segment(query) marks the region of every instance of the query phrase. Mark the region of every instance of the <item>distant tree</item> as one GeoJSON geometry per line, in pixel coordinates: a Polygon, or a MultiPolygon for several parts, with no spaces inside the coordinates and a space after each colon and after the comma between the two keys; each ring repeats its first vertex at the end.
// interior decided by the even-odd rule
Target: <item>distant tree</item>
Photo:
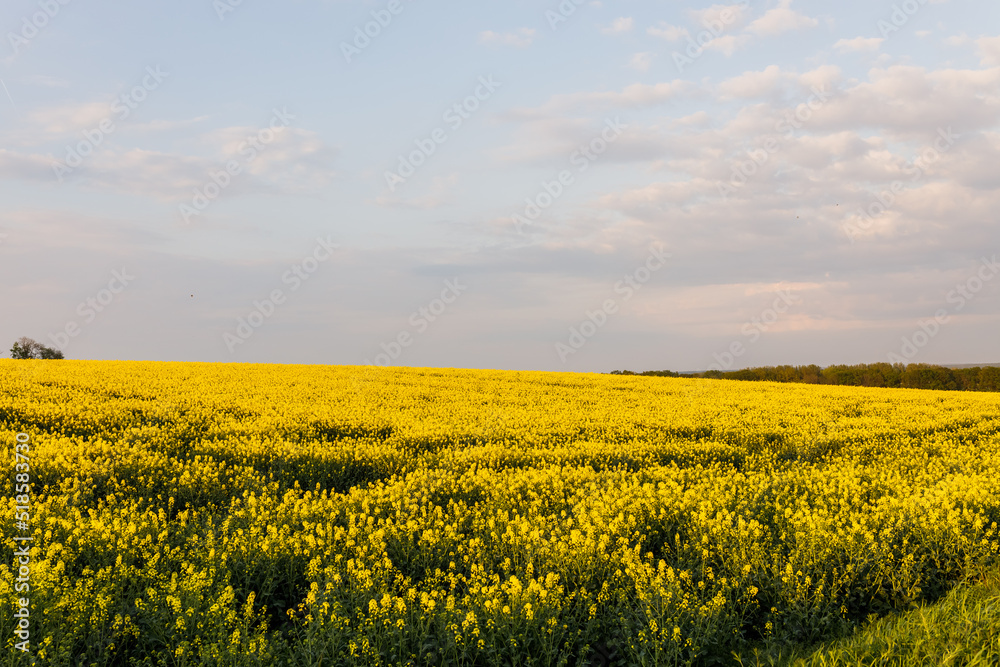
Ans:
{"type": "Polygon", "coordinates": [[[908,364],[903,374],[902,386],[906,388],[941,390],[958,390],[954,372],[948,368],[923,364],[908,364]]]}
{"type": "Polygon", "coordinates": [[[64,359],[64,354],[59,350],[45,346],[30,338],[26,337],[22,337],[15,342],[10,350],[12,359],[64,359]]]}
{"type": "Polygon", "coordinates": [[[31,339],[21,338],[14,343],[10,351],[12,359],[29,359],[33,358],[34,352],[31,339]]]}
{"type": "MultiPolygon", "coordinates": [[[[947,367],[925,364],[879,363],[870,364],[834,365],[823,368],[816,365],[800,366],[787,365],[749,368],[731,371],[711,370],[688,374],[683,377],[748,381],[793,382],[817,384],[874,387],[885,388],[907,388],[958,391],[1000,391],[1000,367],[974,367],[953,369],[947,367]]],[[[680,374],[670,371],[646,371],[637,373],[625,370],[611,372],[616,375],[633,375],[671,377],[682,377],[680,374]]]]}
{"type": "Polygon", "coordinates": [[[1000,368],[994,367],[983,367],[979,369],[978,388],[981,391],[1000,391],[1000,368]]]}
{"type": "Polygon", "coordinates": [[[680,377],[679,373],[667,370],[663,370],[661,371],[647,371],[640,373],[644,376],[665,377],[680,377]]]}
{"type": "Polygon", "coordinates": [[[60,350],[46,346],[42,346],[39,355],[40,353],[39,359],[64,359],[64,354],[60,350]]]}
{"type": "Polygon", "coordinates": [[[817,365],[799,366],[799,368],[802,378],[801,382],[812,384],[816,384],[820,383],[822,376],[822,369],[817,365]]]}

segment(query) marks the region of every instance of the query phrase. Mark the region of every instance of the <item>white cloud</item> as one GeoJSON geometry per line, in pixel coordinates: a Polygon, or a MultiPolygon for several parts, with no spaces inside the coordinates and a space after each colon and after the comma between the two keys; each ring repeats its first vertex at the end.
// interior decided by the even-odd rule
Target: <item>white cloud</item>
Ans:
{"type": "Polygon", "coordinates": [[[9,179],[15,179],[51,181],[56,182],[56,177],[53,168],[55,160],[49,156],[34,154],[23,154],[0,148],[0,178],[9,179]]]}
{"type": "Polygon", "coordinates": [[[877,52],[884,39],[875,37],[856,37],[851,39],[840,39],[834,45],[834,49],[841,53],[862,52],[877,52]]]}
{"type": "Polygon", "coordinates": [[[689,31],[685,28],[662,22],[657,26],[651,27],[646,30],[648,34],[654,36],[659,37],[668,41],[675,42],[689,36],[689,31]]]}
{"type": "MultiPolygon", "coordinates": [[[[988,133],[1000,120],[1000,70],[928,70],[916,67],[873,68],[863,81],[845,80],[839,68],[827,65],[801,74],[775,66],[729,79],[718,85],[719,97],[764,97],[764,103],[747,105],[727,119],[704,112],[651,126],[634,126],[629,132],[651,151],[642,157],[655,181],[602,193],[594,191],[591,202],[580,210],[568,228],[550,228],[553,239],[593,249],[608,246],[620,248],[624,238],[639,238],[652,233],[667,234],[697,255],[703,251],[738,254],[758,251],[785,265],[775,244],[786,249],[819,242],[825,249],[816,253],[834,265],[855,251],[843,229],[856,210],[873,202],[879,189],[899,179],[906,187],[890,208],[855,241],[883,259],[904,263],[907,252],[921,257],[922,265],[932,266],[943,248],[966,247],[972,238],[989,246],[994,223],[990,207],[1000,206],[1000,176],[989,166],[1000,158],[1000,133],[988,133]],[[759,149],[767,138],[779,137],[777,148],[728,202],[719,195],[718,184],[729,180],[733,166],[748,161],[747,151],[759,149]],[[826,86],[832,97],[814,108],[792,136],[785,137],[775,123],[806,101],[813,86],[826,86]],[[912,162],[939,138],[938,126],[961,132],[961,140],[932,163],[923,164],[915,180],[912,162]],[[961,228],[960,240],[947,226],[961,228]],[[732,238],[719,248],[717,238],[732,238]]],[[[857,306],[844,307],[844,318],[863,323],[879,316],[859,313],[857,306]]],[[[538,144],[542,135],[523,137],[525,146],[538,144]]],[[[560,124],[553,118],[550,130],[556,132],[560,124]]]]}
{"type": "MultiPolygon", "coordinates": [[[[225,190],[225,197],[259,192],[278,193],[301,193],[324,185],[337,176],[330,164],[338,152],[324,143],[316,133],[297,128],[280,127],[273,131],[274,139],[260,148],[251,162],[239,149],[248,136],[258,134],[259,127],[228,127],[203,133],[196,143],[211,150],[211,155],[188,155],[136,148],[124,149],[104,143],[93,151],[79,166],[64,177],[69,184],[168,201],[190,198],[191,189],[204,185],[211,172],[220,170],[227,160],[236,160],[243,169],[225,190]]],[[[48,156],[0,150],[0,177],[13,179],[56,182],[57,178],[53,167],[64,155],[48,156]]]]}
{"type": "MultiPolygon", "coordinates": [[[[176,154],[133,148],[126,150],[106,150],[92,156],[80,167],[67,177],[67,182],[103,190],[147,197],[165,202],[172,202],[190,199],[190,194],[193,189],[202,185],[211,171],[219,169],[220,162],[203,157],[176,154]]],[[[237,194],[244,190],[247,181],[246,177],[234,179],[225,196],[237,194]]]]}
{"type": "Polygon", "coordinates": [[[798,83],[804,89],[808,89],[811,93],[813,88],[831,88],[835,87],[842,81],[843,77],[840,68],[834,65],[824,65],[803,73],[798,78],[798,83]]]}
{"type": "Polygon", "coordinates": [[[636,70],[644,72],[648,71],[652,63],[652,60],[655,54],[652,52],[641,52],[639,53],[635,53],[630,60],[629,66],[636,70]]]}
{"type": "Polygon", "coordinates": [[[728,57],[732,55],[738,50],[746,46],[750,43],[751,39],[749,35],[742,34],[740,35],[723,35],[710,41],[704,45],[704,49],[717,51],[728,57]]]}
{"type": "Polygon", "coordinates": [[[947,46],[960,47],[969,44],[971,40],[965,32],[959,34],[950,36],[945,39],[944,42],[947,46]]]}
{"type": "Polygon", "coordinates": [[[1000,121],[1000,68],[981,70],[926,69],[912,66],[895,65],[887,68],[873,68],[869,75],[869,80],[858,83],[827,102],[811,122],[838,129],[876,127],[888,138],[909,138],[918,135],[925,135],[936,128],[952,126],[968,131],[987,128],[1000,121]]]}
{"type": "Polygon", "coordinates": [[[677,119],[674,122],[682,126],[707,126],[710,122],[711,117],[706,111],[702,110],[677,119]]]}
{"type": "Polygon", "coordinates": [[[86,129],[94,129],[103,119],[109,118],[117,122],[117,115],[113,114],[110,103],[92,102],[90,103],[76,103],[35,109],[27,114],[27,121],[32,127],[29,131],[39,132],[44,135],[59,135],[74,134],[86,129]]]}
{"type": "Polygon", "coordinates": [[[716,35],[742,26],[745,19],[744,7],[738,4],[730,5],[713,5],[704,9],[688,11],[689,18],[699,26],[699,30],[703,28],[711,31],[716,35]]]}
{"type": "Polygon", "coordinates": [[[715,5],[701,10],[689,10],[688,15],[696,25],[691,29],[663,22],[647,29],[647,34],[672,42],[678,42],[682,40],[692,40],[692,30],[697,36],[696,41],[706,50],[718,51],[728,57],[751,42],[750,36],[745,34],[726,34],[738,30],[744,21],[743,10],[740,5],[715,5]]]}
{"type": "Polygon", "coordinates": [[[274,140],[259,150],[252,162],[247,162],[247,158],[240,148],[250,135],[257,135],[259,129],[254,127],[236,128],[227,128],[206,134],[203,143],[209,145],[220,144],[221,154],[227,159],[237,160],[245,164],[246,173],[263,184],[282,192],[301,192],[320,187],[334,178],[337,174],[330,165],[339,151],[325,143],[317,132],[294,127],[285,126],[274,129],[274,140]]]}
{"type": "Polygon", "coordinates": [[[719,90],[726,98],[753,98],[772,95],[780,91],[781,86],[790,81],[794,80],[795,76],[790,73],[784,72],[776,65],[771,65],[762,71],[748,72],[725,81],[719,84],[719,90]]]}
{"type": "Polygon", "coordinates": [[[555,116],[560,117],[564,114],[598,110],[607,110],[619,108],[638,108],[655,106],[672,100],[695,89],[696,85],[682,80],[653,84],[630,84],[620,91],[590,92],[554,95],[540,107],[515,109],[503,115],[510,118],[523,119],[549,118],[555,116]]]}
{"type": "Polygon", "coordinates": [[[768,11],[761,17],[752,22],[747,28],[747,32],[760,36],[776,36],[787,32],[816,27],[820,24],[817,19],[806,16],[790,8],[792,0],[779,0],[779,6],[768,11]]]}
{"type": "Polygon", "coordinates": [[[996,66],[1000,65],[1000,36],[995,37],[983,37],[975,41],[976,42],[981,60],[981,64],[985,66],[996,66]]]}
{"type": "Polygon", "coordinates": [[[633,28],[634,22],[631,17],[621,17],[614,20],[611,25],[602,29],[602,32],[606,34],[620,34],[630,32],[633,28]]]}
{"type": "Polygon", "coordinates": [[[163,132],[192,127],[197,124],[208,120],[211,116],[203,115],[194,118],[176,121],[172,121],[157,119],[144,123],[129,125],[130,129],[141,131],[156,132],[163,132]]]}
{"type": "Polygon", "coordinates": [[[536,30],[531,28],[523,27],[513,32],[503,33],[499,33],[492,31],[485,31],[479,34],[479,39],[480,43],[484,44],[508,46],[519,48],[525,48],[531,45],[536,35],[536,30]]]}

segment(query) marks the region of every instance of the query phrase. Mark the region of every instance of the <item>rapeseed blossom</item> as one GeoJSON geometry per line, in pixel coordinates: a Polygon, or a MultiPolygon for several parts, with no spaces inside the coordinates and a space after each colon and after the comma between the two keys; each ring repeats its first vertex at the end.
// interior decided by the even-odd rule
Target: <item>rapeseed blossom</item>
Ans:
{"type": "MultiPolygon", "coordinates": [[[[629,664],[678,664],[721,656],[760,636],[799,642],[821,639],[868,618],[936,597],[965,573],[997,563],[1000,546],[1000,395],[614,376],[421,369],[0,360],[0,434],[11,444],[18,432],[32,437],[31,597],[45,660],[105,664],[149,657],[167,664],[279,664],[292,653],[326,657],[326,664],[557,664],[613,648],[629,664]],[[15,367],[23,363],[40,364],[27,380],[15,367]]],[[[0,595],[13,599],[17,570],[11,557],[0,563],[0,595]]],[[[9,644],[14,621],[11,605],[0,605],[0,631],[9,644]]],[[[14,517],[14,480],[5,476],[6,517],[14,517]]]]}

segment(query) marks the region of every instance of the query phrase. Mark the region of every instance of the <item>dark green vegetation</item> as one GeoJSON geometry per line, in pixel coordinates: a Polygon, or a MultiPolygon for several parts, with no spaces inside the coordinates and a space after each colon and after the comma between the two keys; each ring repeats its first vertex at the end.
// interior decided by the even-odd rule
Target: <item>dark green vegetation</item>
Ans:
{"type": "Polygon", "coordinates": [[[838,365],[822,368],[816,365],[801,366],[781,365],[730,371],[711,370],[699,373],[683,374],[671,371],[649,371],[638,373],[626,370],[612,371],[611,375],[634,375],[664,377],[694,377],[698,378],[853,386],[888,388],[902,388],[961,391],[1000,391],[1000,367],[991,366],[955,368],[924,364],[899,364],[878,363],[874,364],[838,365]]]}
{"type": "Polygon", "coordinates": [[[22,337],[15,342],[10,350],[11,358],[17,360],[40,359],[64,359],[63,353],[56,349],[45,346],[30,338],[26,337],[22,337]]]}

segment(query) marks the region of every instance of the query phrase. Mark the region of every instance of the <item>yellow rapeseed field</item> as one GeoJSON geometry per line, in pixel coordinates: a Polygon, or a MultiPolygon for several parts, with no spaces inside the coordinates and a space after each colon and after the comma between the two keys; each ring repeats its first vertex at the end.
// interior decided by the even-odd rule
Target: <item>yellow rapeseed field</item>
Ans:
{"type": "Polygon", "coordinates": [[[805,642],[836,635],[869,617],[937,598],[968,572],[997,564],[1000,541],[1000,395],[554,373],[358,367],[5,360],[0,362],[0,433],[10,456],[3,477],[5,552],[0,568],[2,665],[28,660],[16,647],[17,599],[30,593],[30,656],[50,665],[441,665],[717,664],[762,641],[805,642]],[[30,439],[30,529],[18,529],[14,454],[18,433],[30,439]],[[14,537],[30,535],[30,591],[16,591],[19,569],[14,537]]]}

